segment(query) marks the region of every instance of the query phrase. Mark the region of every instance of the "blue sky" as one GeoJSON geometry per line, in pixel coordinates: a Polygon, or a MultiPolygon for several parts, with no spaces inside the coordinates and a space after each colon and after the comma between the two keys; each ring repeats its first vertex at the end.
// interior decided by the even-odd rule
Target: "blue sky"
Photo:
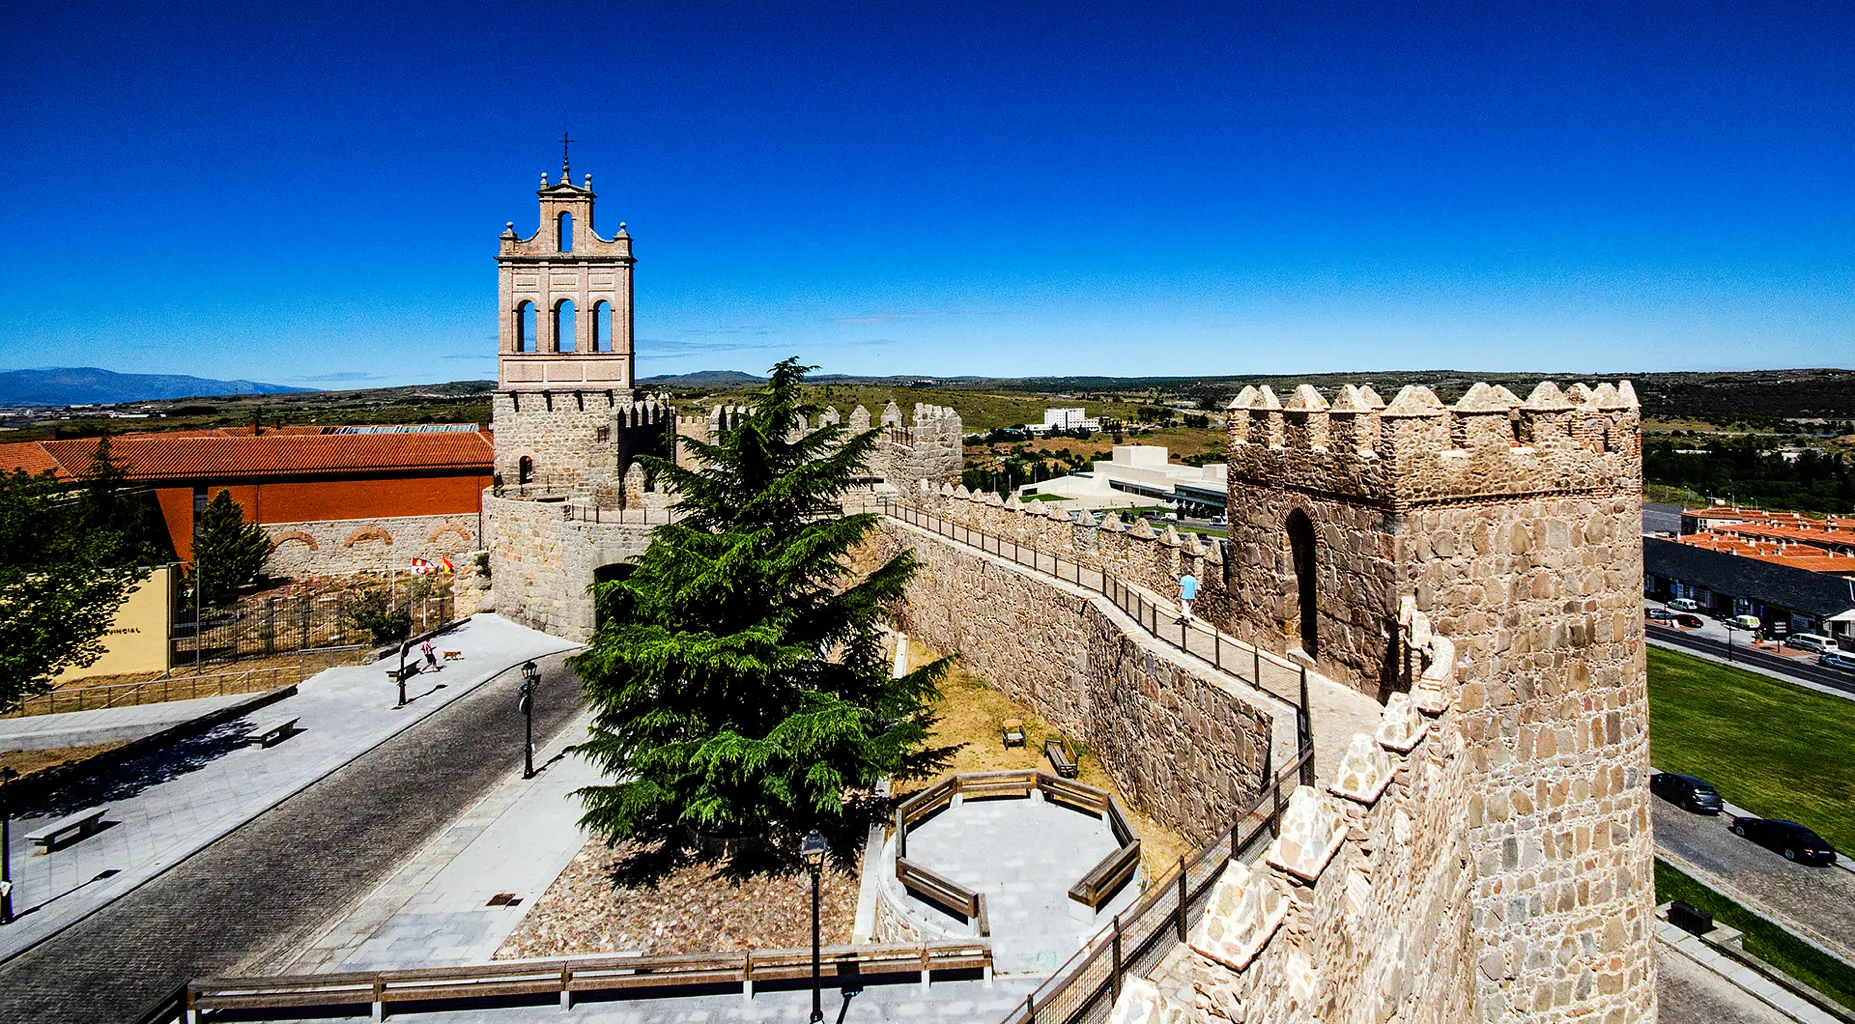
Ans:
{"type": "Polygon", "coordinates": [[[0,9],[0,217],[12,238],[0,253],[0,368],[76,364],[345,388],[493,376],[496,237],[506,220],[534,231],[539,174],[558,173],[563,112],[574,137],[574,174],[593,173],[602,234],[625,220],[635,240],[640,373],[763,368],[789,354],[847,373],[1177,375],[1432,367],[1582,372],[1855,365],[1855,5],[1798,3],[1384,4],[781,3],[593,4],[8,4],[0,9]]]}

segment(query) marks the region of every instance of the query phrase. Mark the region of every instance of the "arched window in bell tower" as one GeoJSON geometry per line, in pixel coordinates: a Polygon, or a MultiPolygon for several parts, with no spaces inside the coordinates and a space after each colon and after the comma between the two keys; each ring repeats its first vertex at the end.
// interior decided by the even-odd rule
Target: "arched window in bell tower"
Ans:
{"type": "Polygon", "coordinates": [[[534,302],[523,300],[516,310],[514,326],[515,336],[514,351],[519,352],[535,352],[538,347],[538,337],[536,331],[536,315],[534,302]]]}
{"type": "Polygon", "coordinates": [[[555,306],[554,325],[555,342],[554,351],[570,353],[575,351],[576,329],[576,320],[574,304],[571,299],[563,299],[555,306]]]}
{"type": "Polygon", "coordinates": [[[591,350],[595,352],[613,352],[611,309],[611,303],[602,300],[596,303],[591,324],[591,350]]]}
{"type": "Polygon", "coordinates": [[[573,233],[572,214],[564,212],[557,217],[557,250],[563,253],[570,253],[573,249],[573,233]]]}

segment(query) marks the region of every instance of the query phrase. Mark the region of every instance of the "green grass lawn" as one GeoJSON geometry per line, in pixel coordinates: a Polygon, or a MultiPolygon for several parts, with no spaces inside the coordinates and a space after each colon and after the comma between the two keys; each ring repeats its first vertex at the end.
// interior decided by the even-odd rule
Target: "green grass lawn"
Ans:
{"type": "Polygon", "coordinates": [[[1658,770],[1695,774],[1715,784],[1728,801],[1762,816],[1794,820],[1811,828],[1834,844],[1844,857],[1855,854],[1855,702],[1825,695],[1747,671],[1652,646],[1647,649],[1651,758],[1658,770]]]}
{"type": "Polygon", "coordinates": [[[1657,858],[1654,867],[1657,904],[1679,899],[1711,913],[1716,922],[1741,930],[1744,934],[1743,945],[1746,951],[1843,1004],[1855,1007],[1855,970],[1801,940],[1657,858]]]}

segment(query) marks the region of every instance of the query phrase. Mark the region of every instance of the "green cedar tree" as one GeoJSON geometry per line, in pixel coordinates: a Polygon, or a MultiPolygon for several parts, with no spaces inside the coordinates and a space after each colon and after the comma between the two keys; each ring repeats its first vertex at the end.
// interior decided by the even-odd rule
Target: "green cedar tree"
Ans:
{"type": "Polygon", "coordinates": [[[930,706],[947,666],[944,659],[892,679],[881,628],[918,566],[910,550],[865,574],[851,568],[851,555],[877,525],[873,514],[842,514],[840,499],[862,472],[880,431],[851,435],[835,424],[799,437],[794,418],[818,411],[800,400],[805,367],[790,359],[777,364],[742,421],[707,444],[684,438],[697,469],[652,456],[642,461],[678,494],[679,522],[658,528],[633,574],[595,587],[603,621],[584,652],[572,659],[595,711],[591,740],[579,746],[611,781],[578,791],[587,809],[582,824],[609,838],[660,838],[679,825],[712,834],[742,835],[828,823],[843,816],[847,799],[885,776],[916,779],[944,766],[953,749],[929,746],[930,706]]]}

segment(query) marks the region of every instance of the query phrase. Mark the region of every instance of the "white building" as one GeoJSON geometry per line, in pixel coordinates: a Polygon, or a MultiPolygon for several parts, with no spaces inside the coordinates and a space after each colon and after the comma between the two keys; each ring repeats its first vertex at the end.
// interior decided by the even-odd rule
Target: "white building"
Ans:
{"type": "Polygon", "coordinates": [[[1120,445],[1113,447],[1111,459],[1094,461],[1092,470],[1022,486],[1017,493],[1021,499],[1028,495],[1057,495],[1078,507],[1093,509],[1167,504],[1183,512],[1204,515],[1223,514],[1227,490],[1226,465],[1219,463],[1196,467],[1170,463],[1165,446],[1120,445]]]}
{"type": "Polygon", "coordinates": [[[1027,429],[1033,433],[1044,434],[1054,429],[1072,430],[1078,428],[1093,431],[1100,430],[1099,419],[1086,417],[1084,408],[1046,408],[1043,423],[1039,425],[1027,425],[1027,429]]]}

